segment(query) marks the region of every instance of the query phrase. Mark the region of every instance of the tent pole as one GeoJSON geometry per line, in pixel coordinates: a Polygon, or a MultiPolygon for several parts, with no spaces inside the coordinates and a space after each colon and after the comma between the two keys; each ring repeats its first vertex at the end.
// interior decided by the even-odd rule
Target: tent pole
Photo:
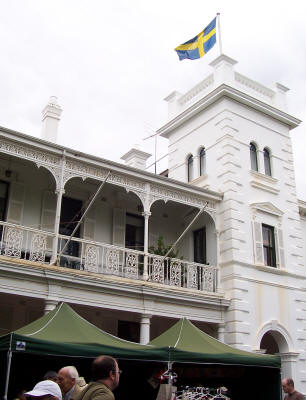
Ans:
{"type": "Polygon", "coordinates": [[[167,256],[168,256],[185,234],[190,228],[198,217],[201,215],[207,206],[208,204],[208,202],[206,202],[204,206],[202,208],[196,215],[183,232],[171,247],[163,257],[162,261],[161,262],[163,263],[167,256]]]}
{"type": "Polygon", "coordinates": [[[8,386],[9,385],[10,371],[11,366],[12,352],[10,348],[7,353],[7,367],[6,380],[5,385],[4,400],[7,400],[8,386]]]}
{"type": "Polygon", "coordinates": [[[111,171],[109,171],[105,179],[101,184],[97,190],[95,194],[91,200],[85,211],[78,222],[70,236],[64,246],[61,250],[55,262],[51,263],[51,265],[55,265],[53,264],[59,265],[59,262],[60,258],[64,252],[71,240],[77,230],[85,217],[87,213],[97,197],[100,192],[104,186],[107,180],[111,173],[111,171]]]}

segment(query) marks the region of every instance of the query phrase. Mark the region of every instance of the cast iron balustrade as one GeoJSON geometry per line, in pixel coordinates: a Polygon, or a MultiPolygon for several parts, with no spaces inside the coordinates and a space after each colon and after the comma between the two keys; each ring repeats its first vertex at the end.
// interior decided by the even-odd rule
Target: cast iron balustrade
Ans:
{"type": "MultiPolygon", "coordinates": [[[[139,251],[98,242],[73,237],[71,241],[78,244],[78,256],[66,254],[61,255],[59,262],[60,266],[73,269],[87,271],[91,273],[105,274],[134,279],[143,279],[145,254],[139,251]]],[[[150,254],[147,256],[148,274],[148,280],[159,284],[208,292],[217,292],[217,267],[171,258],[165,259],[161,256],[150,254]]],[[[1,231],[1,255],[17,259],[22,259],[40,263],[49,264],[51,259],[53,241],[56,234],[53,233],[0,221],[1,231]]],[[[58,255],[69,237],[59,234],[58,255]]]]}

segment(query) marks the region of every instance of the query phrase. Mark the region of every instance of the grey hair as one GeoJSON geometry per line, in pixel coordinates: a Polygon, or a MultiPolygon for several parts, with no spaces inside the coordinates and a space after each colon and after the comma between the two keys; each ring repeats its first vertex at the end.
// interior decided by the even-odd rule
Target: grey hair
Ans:
{"type": "Polygon", "coordinates": [[[67,366],[63,368],[67,369],[69,374],[70,378],[77,379],[79,378],[79,374],[76,368],[77,367],[71,366],[67,366]]]}

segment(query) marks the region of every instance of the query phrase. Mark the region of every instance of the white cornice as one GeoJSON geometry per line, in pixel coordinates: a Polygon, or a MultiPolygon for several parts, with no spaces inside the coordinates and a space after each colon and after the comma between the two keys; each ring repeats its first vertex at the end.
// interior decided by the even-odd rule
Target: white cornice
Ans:
{"type": "Polygon", "coordinates": [[[260,202],[258,203],[252,203],[250,204],[251,208],[270,214],[275,215],[279,217],[281,217],[284,213],[274,205],[270,202],[260,202]]]}
{"type": "Polygon", "coordinates": [[[289,126],[292,129],[298,126],[302,121],[272,106],[228,85],[222,84],[211,92],[182,112],[163,126],[156,132],[163,137],[168,137],[171,132],[185,122],[209,106],[223,97],[228,97],[238,102],[246,105],[254,109],[270,116],[289,126]]]}
{"type": "MultiPolygon", "coordinates": [[[[3,291],[10,293],[14,290],[14,286],[19,287],[19,293],[25,292],[27,296],[38,297],[42,297],[45,292],[45,285],[47,282],[67,288],[89,291],[97,291],[110,294],[114,296],[138,298],[143,298],[170,303],[200,307],[206,307],[212,309],[223,309],[229,306],[230,300],[226,299],[223,294],[202,292],[188,289],[177,288],[140,280],[135,280],[100,274],[89,273],[85,271],[71,270],[67,268],[40,264],[35,265],[27,260],[17,260],[9,261],[4,257],[0,257],[0,273],[2,280],[0,286],[3,291]],[[43,285],[40,289],[37,285],[37,292],[29,292],[27,282],[31,281],[43,285]],[[12,280],[9,287],[5,288],[5,278],[16,280],[16,285],[12,285],[12,280]],[[21,286],[20,281],[26,282],[21,286]]],[[[61,301],[67,301],[64,297],[61,301]]]]}

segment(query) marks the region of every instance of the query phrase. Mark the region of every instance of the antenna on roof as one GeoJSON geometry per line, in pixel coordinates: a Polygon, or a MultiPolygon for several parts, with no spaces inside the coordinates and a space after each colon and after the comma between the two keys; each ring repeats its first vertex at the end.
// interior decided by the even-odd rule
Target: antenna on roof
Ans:
{"type": "MultiPolygon", "coordinates": [[[[146,140],[149,139],[153,137],[155,138],[154,161],[154,173],[157,174],[157,167],[156,169],[157,161],[157,139],[158,133],[156,133],[156,129],[150,124],[149,123],[145,123],[145,127],[147,131],[149,131],[154,132],[154,133],[147,137],[142,140],[146,140]]],[[[151,165],[153,165],[152,163],[151,165]]]]}

